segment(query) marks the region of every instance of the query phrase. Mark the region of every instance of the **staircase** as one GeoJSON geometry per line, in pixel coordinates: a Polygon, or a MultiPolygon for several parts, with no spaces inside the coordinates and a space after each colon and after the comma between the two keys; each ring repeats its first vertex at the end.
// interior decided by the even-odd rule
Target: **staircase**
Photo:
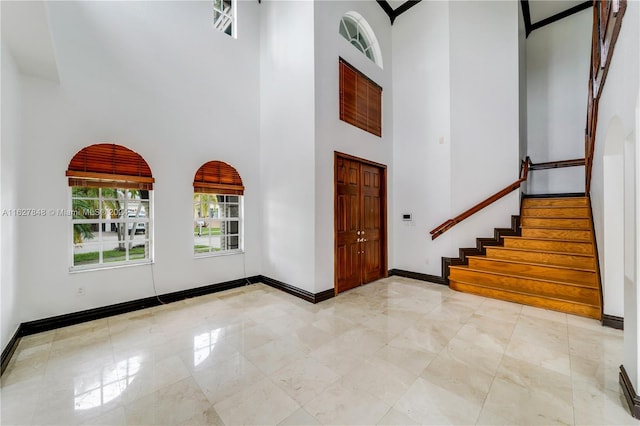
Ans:
{"type": "Polygon", "coordinates": [[[559,198],[524,198],[521,210],[521,236],[504,236],[504,246],[486,246],[486,256],[468,256],[468,265],[449,266],[449,282],[451,289],[597,319],[601,318],[601,297],[589,199],[585,197],[563,197],[559,198]]]}

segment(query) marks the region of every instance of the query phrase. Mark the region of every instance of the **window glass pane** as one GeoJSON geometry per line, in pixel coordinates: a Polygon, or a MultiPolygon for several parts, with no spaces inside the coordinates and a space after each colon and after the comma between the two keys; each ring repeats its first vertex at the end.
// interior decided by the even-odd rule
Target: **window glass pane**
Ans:
{"type": "Polygon", "coordinates": [[[73,224],[73,240],[74,244],[82,244],[91,240],[96,239],[97,235],[96,231],[97,227],[95,224],[87,223],[80,224],[73,224]]]}
{"type": "Polygon", "coordinates": [[[103,257],[104,263],[122,262],[126,260],[126,247],[121,248],[123,249],[118,248],[110,249],[104,249],[103,253],[103,257]]]}
{"type": "Polygon", "coordinates": [[[238,218],[239,216],[239,205],[235,204],[229,204],[225,206],[225,215],[224,217],[234,218],[238,218]]]}
{"type": "Polygon", "coordinates": [[[76,187],[72,187],[72,197],[77,198],[98,198],[98,188],[76,187]]]}
{"type": "Polygon", "coordinates": [[[349,38],[348,39],[355,37],[358,31],[357,30],[357,25],[351,18],[345,17],[344,20],[346,28],[349,34],[349,38]]]}
{"type": "Polygon", "coordinates": [[[369,47],[369,43],[367,39],[362,33],[358,33],[357,39],[358,41],[361,45],[363,49],[363,51],[367,49],[369,47]]]}
{"type": "Polygon", "coordinates": [[[238,234],[239,225],[237,221],[227,221],[225,227],[226,225],[226,234],[238,234]]]}
{"type": "Polygon", "coordinates": [[[230,236],[228,237],[227,238],[227,249],[231,250],[234,249],[238,249],[239,247],[239,237],[237,236],[230,236]]]}
{"type": "Polygon", "coordinates": [[[86,188],[72,187],[72,203],[74,214],[72,220],[73,228],[73,260],[72,267],[96,264],[109,264],[150,259],[151,248],[150,231],[151,211],[150,192],[146,191],[112,188],[86,188]],[[73,195],[96,195],[96,198],[84,198],[73,195]]]}
{"type": "Polygon", "coordinates": [[[226,195],[202,194],[196,193],[194,196],[194,218],[193,222],[194,242],[194,253],[198,254],[213,253],[221,251],[239,249],[240,219],[240,204],[241,197],[236,195],[226,195]],[[225,220],[225,218],[230,218],[234,220],[225,220]],[[235,238],[230,240],[231,235],[235,238]]]}
{"type": "Polygon", "coordinates": [[[366,56],[370,59],[373,60],[374,60],[373,53],[371,49],[369,49],[365,51],[366,56]]]}
{"type": "Polygon", "coordinates": [[[129,250],[129,260],[139,260],[148,258],[148,251],[149,245],[148,241],[143,239],[138,239],[140,240],[135,241],[133,245],[129,250]]]}
{"type": "Polygon", "coordinates": [[[95,264],[99,264],[100,244],[74,244],[73,249],[73,266],[79,266],[95,264]]]}
{"type": "Polygon", "coordinates": [[[351,39],[351,44],[356,47],[359,51],[364,52],[364,50],[362,46],[358,41],[357,39],[353,39],[352,41],[351,39]]]}
{"type": "Polygon", "coordinates": [[[344,19],[342,19],[339,28],[339,32],[344,38],[348,40],[350,39],[350,35],[349,35],[345,26],[344,19]]]}

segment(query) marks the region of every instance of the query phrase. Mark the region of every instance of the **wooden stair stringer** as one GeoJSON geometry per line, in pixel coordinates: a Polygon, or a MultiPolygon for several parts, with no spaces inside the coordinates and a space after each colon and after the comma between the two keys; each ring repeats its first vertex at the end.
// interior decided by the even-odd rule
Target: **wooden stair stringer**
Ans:
{"type": "Polygon", "coordinates": [[[455,258],[449,257],[442,257],[441,263],[442,279],[445,284],[449,286],[449,267],[459,265],[468,265],[468,257],[473,256],[484,255],[488,246],[504,246],[504,237],[509,236],[520,236],[521,232],[520,219],[520,215],[511,215],[511,228],[494,228],[494,234],[493,238],[489,237],[484,237],[476,238],[476,247],[459,248],[459,257],[455,258]]]}

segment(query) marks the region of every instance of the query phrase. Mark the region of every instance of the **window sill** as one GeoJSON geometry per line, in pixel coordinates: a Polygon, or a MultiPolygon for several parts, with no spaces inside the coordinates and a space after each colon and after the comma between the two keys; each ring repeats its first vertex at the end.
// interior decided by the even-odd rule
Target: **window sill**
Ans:
{"type": "Polygon", "coordinates": [[[69,273],[71,274],[100,271],[133,267],[148,265],[152,265],[154,262],[151,260],[146,260],[142,261],[136,262],[131,262],[124,264],[118,264],[108,265],[102,264],[98,266],[92,265],[83,266],[77,267],[69,267],[69,273]]]}
{"type": "Polygon", "coordinates": [[[194,259],[208,258],[215,257],[219,257],[233,255],[244,254],[244,250],[239,249],[237,250],[231,250],[220,252],[211,252],[194,254],[194,259]]]}

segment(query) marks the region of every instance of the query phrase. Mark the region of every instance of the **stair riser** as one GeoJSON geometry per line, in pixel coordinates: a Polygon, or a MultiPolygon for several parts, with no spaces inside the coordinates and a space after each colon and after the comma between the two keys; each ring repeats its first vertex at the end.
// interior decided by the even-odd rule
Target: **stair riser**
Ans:
{"type": "Polygon", "coordinates": [[[561,254],[538,252],[532,252],[513,250],[504,250],[494,247],[486,247],[486,254],[488,258],[492,258],[545,264],[565,266],[586,269],[594,269],[594,258],[561,254]]]}
{"type": "Polygon", "coordinates": [[[450,281],[450,287],[455,290],[461,291],[487,297],[544,308],[596,319],[600,320],[600,308],[574,304],[570,302],[551,300],[528,295],[524,295],[486,288],[450,281]]]}
{"type": "Polygon", "coordinates": [[[562,229],[579,229],[590,230],[590,219],[567,219],[549,218],[545,218],[523,217],[521,223],[522,226],[562,229]]]}
{"type": "Polygon", "coordinates": [[[577,198],[525,198],[523,201],[523,207],[553,206],[588,206],[588,201],[586,197],[581,197],[577,198]]]}
{"type": "Polygon", "coordinates": [[[535,278],[563,281],[565,280],[577,282],[597,288],[597,281],[595,272],[589,272],[577,270],[558,269],[541,265],[528,265],[496,261],[487,258],[477,257],[469,257],[469,268],[489,271],[493,271],[506,274],[515,273],[535,278]]]}
{"type": "Polygon", "coordinates": [[[503,290],[512,290],[532,296],[550,297],[567,301],[598,305],[599,301],[599,294],[598,289],[572,286],[514,277],[500,275],[496,275],[465,269],[458,269],[452,268],[450,271],[450,281],[460,281],[503,290]]]}
{"type": "Polygon", "coordinates": [[[557,208],[555,207],[551,208],[538,207],[534,208],[522,208],[522,217],[554,217],[577,218],[589,218],[589,209],[586,207],[571,207],[557,208]]]}
{"type": "Polygon", "coordinates": [[[522,237],[539,238],[559,239],[568,240],[590,241],[591,238],[590,231],[586,230],[577,230],[555,229],[546,229],[526,228],[522,228],[522,237]]]}
{"type": "Polygon", "coordinates": [[[504,238],[504,247],[529,249],[532,250],[543,250],[557,252],[577,253],[586,254],[593,254],[593,245],[590,243],[581,243],[562,241],[551,241],[529,240],[521,238],[504,238]]]}

